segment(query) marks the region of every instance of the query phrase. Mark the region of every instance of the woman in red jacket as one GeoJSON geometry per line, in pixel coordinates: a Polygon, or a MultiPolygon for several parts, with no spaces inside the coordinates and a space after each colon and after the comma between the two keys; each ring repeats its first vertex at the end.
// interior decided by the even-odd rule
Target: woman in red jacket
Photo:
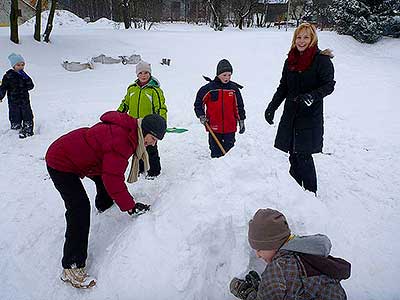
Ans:
{"type": "Polygon", "coordinates": [[[149,115],[142,119],[135,119],[126,114],[113,111],[104,114],[100,118],[101,122],[89,128],[79,128],[64,135],[51,144],[45,158],[49,174],[56,188],[65,202],[67,223],[63,256],[62,260],[63,272],[60,279],[78,288],[86,288],[94,286],[96,281],[86,273],[85,266],[87,255],[88,240],[90,221],[90,202],[80,179],[86,176],[95,182],[97,191],[95,206],[101,212],[111,207],[114,200],[121,210],[133,214],[138,214],[149,209],[149,205],[135,202],[126,187],[124,174],[127,167],[129,158],[133,155],[133,160],[130,177],[132,182],[137,180],[139,158],[148,162],[146,147],[150,145],[154,146],[158,140],[162,139],[166,130],[166,121],[158,115],[149,115]]]}

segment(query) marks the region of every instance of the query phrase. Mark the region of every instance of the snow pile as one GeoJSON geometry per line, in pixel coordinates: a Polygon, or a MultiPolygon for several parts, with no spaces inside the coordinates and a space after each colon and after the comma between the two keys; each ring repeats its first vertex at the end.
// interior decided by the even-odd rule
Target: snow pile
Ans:
{"type": "MultiPolygon", "coordinates": [[[[55,26],[53,27],[82,27],[87,25],[87,24],[84,20],[73,13],[69,11],[65,10],[56,10],[55,12],[53,25],[55,26]]],[[[32,28],[35,26],[36,19],[37,18],[33,17],[27,21],[23,24],[21,26],[32,28]]],[[[49,10],[45,10],[47,11],[42,12],[42,27],[44,28],[46,25],[48,20],[49,14],[49,10]]]]}
{"type": "Polygon", "coordinates": [[[104,17],[97,20],[98,21],[88,23],[91,27],[102,28],[110,28],[117,29],[120,27],[120,23],[110,20],[107,18],[104,17]]]}
{"type": "MultiPolygon", "coordinates": [[[[37,86],[30,94],[35,118],[35,137],[21,141],[14,131],[9,130],[7,103],[0,104],[0,271],[1,300],[44,299],[91,299],[224,300],[235,299],[229,294],[228,283],[233,276],[240,276],[250,269],[263,270],[264,264],[256,259],[247,242],[247,222],[258,208],[272,207],[284,212],[294,233],[301,234],[325,233],[332,239],[333,255],[343,257],[352,263],[352,277],[343,283],[350,299],[374,300],[398,299],[400,291],[398,283],[400,240],[395,238],[400,230],[400,180],[399,107],[400,40],[386,38],[374,45],[363,45],[348,37],[329,32],[319,32],[319,47],[334,49],[336,91],[325,100],[325,154],[315,155],[319,186],[319,198],[303,191],[288,174],[288,156],[272,147],[282,109],[276,111],[274,127],[267,125],[262,114],[278,85],[284,60],[292,38],[292,32],[261,29],[213,31],[209,27],[161,24],[155,31],[133,30],[110,30],[87,26],[82,30],[60,30],[53,34],[51,45],[35,43],[31,31],[21,32],[18,50],[27,60],[26,70],[37,86]],[[60,68],[61,57],[92,57],[101,53],[112,55],[141,53],[143,59],[152,63],[153,73],[160,81],[166,96],[169,126],[186,127],[189,131],[182,134],[168,134],[159,144],[163,175],[153,181],[142,179],[127,187],[137,200],[153,206],[149,213],[133,219],[115,207],[100,215],[92,211],[88,262],[88,271],[98,278],[98,285],[91,291],[76,290],[65,285],[58,279],[65,227],[63,202],[48,177],[43,158],[49,144],[61,135],[76,128],[95,124],[103,112],[117,108],[129,85],[136,78],[134,65],[96,65],[96,71],[71,73],[60,68]],[[233,80],[245,86],[242,91],[247,114],[245,135],[237,135],[236,146],[222,159],[210,160],[206,133],[193,114],[193,101],[199,87],[206,83],[201,75],[214,76],[217,62],[222,58],[228,58],[234,66],[233,80]],[[162,57],[171,58],[171,66],[159,65],[162,57]]],[[[9,29],[0,29],[0,66],[2,70],[8,68],[7,55],[17,47],[8,40],[9,29]]],[[[84,184],[93,205],[95,185],[86,178],[84,184]]]]}

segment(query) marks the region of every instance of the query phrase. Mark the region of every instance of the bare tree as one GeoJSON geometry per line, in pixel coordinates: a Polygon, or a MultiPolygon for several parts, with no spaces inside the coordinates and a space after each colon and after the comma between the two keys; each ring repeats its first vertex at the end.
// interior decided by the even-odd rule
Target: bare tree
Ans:
{"type": "Polygon", "coordinates": [[[10,31],[11,29],[10,36],[10,40],[17,44],[19,43],[18,28],[18,19],[19,15],[18,0],[12,0],[11,2],[10,21],[10,31]]]}
{"type": "Polygon", "coordinates": [[[231,8],[235,17],[235,22],[239,29],[243,29],[243,26],[246,18],[251,14],[258,4],[260,2],[257,0],[231,0],[231,8]]]}
{"type": "Polygon", "coordinates": [[[223,0],[207,0],[207,2],[211,12],[211,26],[217,31],[222,31],[224,26],[224,20],[222,12],[222,4],[223,0]]]}
{"type": "Polygon", "coordinates": [[[42,4],[42,0],[37,0],[36,7],[36,16],[35,25],[34,38],[35,40],[40,42],[41,40],[41,22],[42,4]]]}
{"type": "Polygon", "coordinates": [[[130,0],[123,0],[121,4],[122,13],[124,25],[125,25],[125,29],[129,29],[131,26],[130,8],[130,0]]]}
{"type": "Polygon", "coordinates": [[[50,40],[50,35],[53,28],[53,24],[54,16],[57,4],[57,0],[52,0],[51,3],[50,11],[49,13],[48,20],[45,31],[43,36],[44,40],[44,41],[48,43],[50,40]]]}
{"type": "Polygon", "coordinates": [[[193,0],[189,2],[189,8],[187,18],[188,23],[192,23],[192,22],[197,24],[202,21],[205,22],[206,20],[206,9],[208,4],[203,0],[193,0]]]}
{"type": "Polygon", "coordinates": [[[258,2],[254,10],[253,17],[255,17],[256,21],[256,26],[259,27],[264,27],[266,22],[265,22],[267,10],[267,5],[266,3],[262,3],[258,2]]]}
{"type": "Polygon", "coordinates": [[[296,20],[296,26],[300,26],[300,21],[305,18],[309,18],[312,14],[314,10],[314,6],[313,1],[307,0],[291,0],[290,10],[289,13],[291,18],[296,20]]]}

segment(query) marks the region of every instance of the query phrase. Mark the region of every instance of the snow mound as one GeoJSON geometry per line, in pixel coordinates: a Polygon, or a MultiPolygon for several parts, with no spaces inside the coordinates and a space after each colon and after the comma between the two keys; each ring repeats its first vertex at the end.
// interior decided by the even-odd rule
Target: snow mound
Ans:
{"type": "Polygon", "coordinates": [[[98,21],[88,23],[88,25],[93,26],[91,27],[108,28],[117,28],[119,27],[119,23],[117,22],[115,22],[107,18],[104,17],[97,20],[98,21]]]}
{"type": "MultiPolygon", "coordinates": [[[[86,26],[87,24],[84,20],[73,13],[69,11],[65,10],[56,10],[55,12],[54,21],[53,23],[54,27],[79,27],[86,26]]],[[[47,11],[42,12],[42,27],[45,27],[47,23],[49,15],[49,10],[45,10],[47,11]]],[[[35,17],[32,17],[32,18],[25,22],[22,26],[30,27],[34,27],[35,25],[35,17]]]]}

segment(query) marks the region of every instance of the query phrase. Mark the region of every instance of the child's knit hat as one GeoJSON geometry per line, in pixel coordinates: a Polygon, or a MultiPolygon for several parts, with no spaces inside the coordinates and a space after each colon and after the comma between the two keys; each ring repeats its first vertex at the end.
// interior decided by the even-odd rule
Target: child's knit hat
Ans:
{"type": "Polygon", "coordinates": [[[233,68],[229,61],[227,59],[223,59],[218,63],[216,73],[217,76],[225,72],[229,72],[233,73],[233,68]]]}
{"type": "Polygon", "coordinates": [[[136,75],[137,75],[141,72],[149,72],[151,75],[151,66],[148,62],[142,61],[140,61],[136,66],[136,75]]]}
{"type": "Polygon", "coordinates": [[[11,67],[13,67],[17,64],[23,62],[25,62],[24,58],[19,54],[13,53],[11,53],[8,57],[8,58],[10,62],[11,67]]]}
{"type": "Polygon", "coordinates": [[[253,219],[249,221],[248,240],[250,245],[253,249],[258,250],[275,250],[280,248],[288,239],[291,233],[286,219],[284,215],[279,211],[268,208],[269,209],[259,209],[253,217],[253,219]]]}
{"type": "Polygon", "coordinates": [[[159,140],[162,140],[166,132],[167,124],[164,118],[157,114],[152,114],[145,116],[142,120],[142,121],[141,125],[143,133],[143,137],[145,137],[147,133],[151,134],[159,140]]]}

